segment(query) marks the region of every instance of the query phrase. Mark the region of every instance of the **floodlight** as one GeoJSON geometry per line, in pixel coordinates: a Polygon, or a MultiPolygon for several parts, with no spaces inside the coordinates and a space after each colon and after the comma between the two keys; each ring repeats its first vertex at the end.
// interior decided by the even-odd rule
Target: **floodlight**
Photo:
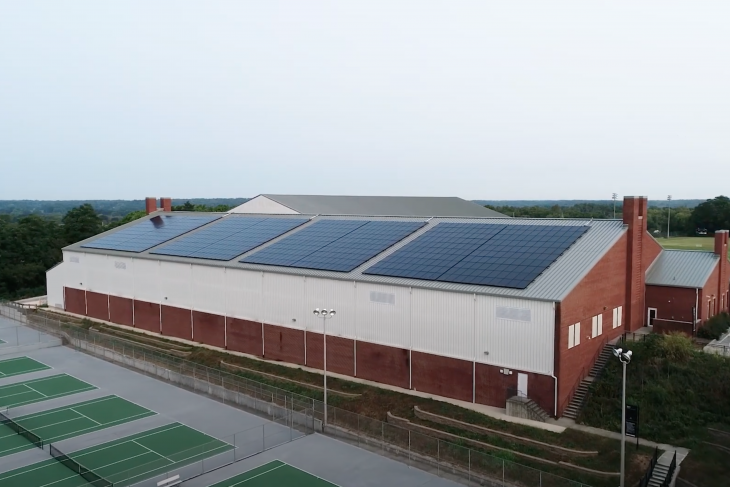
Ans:
{"type": "Polygon", "coordinates": [[[615,357],[619,358],[621,356],[622,350],[621,348],[614,348],[613,353],[615,357]]]}
{"type": "Polygon", "coordinates": [[[628,363],[631,361],[632,355],[632,351],[628,351],[622,354],[622,356],[623,362],[624,360],[627,364],[628,363]]]}
{"type": "Polygon", "coordinates": [[[331,309],[329,315],[330,313],[330,317],[334,317],[336,313],[337,312],[333,309],[331,309]]]}
{"type": "Polygon", "coordinates": [[[313,314],[315,315],[319,315],[320,313],[320,308],[316,308],[315,310],[314,308],[313,314]]]}

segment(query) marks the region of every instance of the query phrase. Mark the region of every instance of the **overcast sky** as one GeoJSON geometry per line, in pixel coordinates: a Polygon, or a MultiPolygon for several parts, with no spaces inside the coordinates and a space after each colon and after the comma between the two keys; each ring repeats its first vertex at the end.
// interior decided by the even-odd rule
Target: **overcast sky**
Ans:
{"type": "Polygon", "coordinates": [[[613,192],[663,198],[703,198],[729,193],[730,165],[730,2],[724,1],[429,1],[367,0],[217,1],[62,1],[0,0],[0,199],[134,199],[146,196],[213,197],[253,196],[260,193],[406,195],[453,195],[471,199],[608,199],[613,192]]]}

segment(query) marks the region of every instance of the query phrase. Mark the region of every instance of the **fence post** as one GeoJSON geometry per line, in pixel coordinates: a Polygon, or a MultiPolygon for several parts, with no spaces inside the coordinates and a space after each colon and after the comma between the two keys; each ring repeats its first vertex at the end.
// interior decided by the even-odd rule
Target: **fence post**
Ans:
{"type": "Polygon", "coordinates": [[[468,449],[468,478],[470,482],[471,480],[471,449],[468,449]]]}
{"type": "Polygon", "coordinates": [[[385,445],[384,438],[384,422],[381,421],[381,443],[383,453],[385,449],[384,447],[385,445]]]}
{"type": "Polygon", "coordinates": [[[503,459],[502,463],[503,463],[502,467],[503,473],[502,478],[503,476],[503,486],[505,486],[505,462],[503,459]]]}
{"type": "Polygon", "coordinates": [[[440,477],[440,439],[437,438],[437,472],[440,477]]]}
{"type": "Polygon", "coordinates": [[[409,428],[408,433],[408,457],[410,463],[411,461],[411,431],[409,428]]]}

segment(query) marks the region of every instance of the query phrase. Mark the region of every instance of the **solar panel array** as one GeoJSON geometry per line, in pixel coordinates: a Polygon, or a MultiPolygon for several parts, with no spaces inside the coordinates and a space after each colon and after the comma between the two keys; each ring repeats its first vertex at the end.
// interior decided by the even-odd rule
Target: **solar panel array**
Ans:
{"type": "Polygon", "coordinates": [[[242,217],[230,216],[197,232],[165,245],[150,252],[156,254],[225,261],[228,261],[277,237],[309,221],[307,218],[284,218],[242,217]]]}
{"type": "Polygon", "coordinates": [[[133,252],[141,252],[172,239],[220,218],[219,216],[185,216],[159,215],[123,229],[81,245],[81,247],[133,252]]]}
{"type": "Polygon", "coordinates": [[[524,289],[574,243],[587,230],[588,226],[505,225],[440,223],[434,228],[368,269],[363,274],[380,275],[459,283],[524,289]]]}
{"type": "Polygon", "coordinates": [[[323,220],[314,223],[290,236],[241,260],[241,262],[258,264],[348,272],[380,253],[425,225],[423,222],[352,220],[323,220]]]}

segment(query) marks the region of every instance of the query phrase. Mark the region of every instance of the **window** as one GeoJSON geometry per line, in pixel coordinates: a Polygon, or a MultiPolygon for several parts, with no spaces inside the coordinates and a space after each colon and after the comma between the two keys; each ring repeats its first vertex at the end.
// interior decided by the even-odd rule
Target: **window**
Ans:
{"type": "Polygon", "coordinates": [[[568,337],[568,349],[572,348],[580,344],[580,323],[578,323],[569,326],[568,337]]]}
{"type": "Polygon", "coordinates": [[[621,326],[622,324],[622,306],[619,306],[613,310],[613,327],[614,329],[621,326]]]}
{"type": "Polygon", "coordinates": [[[500,319],[514,320],[515,321],[531,322],[531,310],[526,308],[518,308],[497,306],[496,311],[496,317],[500,319]]]}
{"type": "Polygon", "coordinates": [[[386,304],[391,305],[395,305],[395,294],[381,292],[371,291],[370,294],[370,301],[376,303],[386,304]]]}
{"type": "Polygon", "coordinates": [[[601,335],[602,333],[602,315],[597,315],[592,318],[592,337],[594,338],[601,335]]]}

